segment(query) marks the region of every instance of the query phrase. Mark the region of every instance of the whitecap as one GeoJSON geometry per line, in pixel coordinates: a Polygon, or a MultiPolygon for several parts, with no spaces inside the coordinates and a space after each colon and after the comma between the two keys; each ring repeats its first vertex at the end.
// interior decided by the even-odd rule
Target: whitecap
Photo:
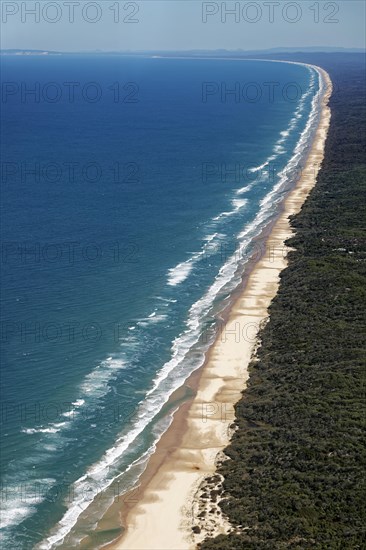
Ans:
{"type": "Polygon", "coordinates": [[[243,187],[236,190],[235,192],[238,196],[239,195],[243,194],[251,190],[253,186],[253,184],[249,184],[249,185],[243,187]]]}
{"type": "Polygon", "coordinates": [[[152,316],[150,315],[146,318],[144,318],[138,321],[137,325],[143,327],[149,326],[151,324],[155,324],[165,320],[168,316],[165,314],[155,314],[152,316]]]}
{"type": "Polygon", "coordinates": [[[31,435],[36,434],[54,434],[60,431],[60,427],[56,427],[56,425],[54,425],[49,427],[29,428],[24,428],[21,430],[23,433],[31,435]]]}
{"type": "Polygon", "coordinates": [[[1,515],[1,528],[5,529],[13,526],[17,526],[29,516],[33,514],[36,510],[35,506],[44,501],[48,490],[56,481],[55,479],[47,478],[33,480],[27,479],[25,480],[21,479],[17,482],[7,483],[5,479],[1,490],[1,500],[2,504],[1,515]]]}
{"type": "MultiPolygon", "coordinates": [[[[79,407],[85,404],[85,400],[83,399],[77,399],[76,401],[71,404],[75,406],[75,407],[79,407]]],[[[106,360],[111,360],[112,358],[110,357],[106,360]]]]}
{"type": "Polygon", "coordinates": [[[254,173],[260,171],[264,168],[265,168],[268,163],[268,158],[264,163],[258,166],[254,167],[248,169],[249,172],[254,173]]]}
{"type": "Polygon", "coordinates": [[[191,272],[193,267],[193,263],[192,260],[188,260],[180,263],[176,266],[168,270],[168,285],[175,286],[185,281],[191,272]]]}
{"type": "Polygon", "coordinates": [[[248,200],[246,199],[234,199],[233,198],[232,203],[235,209],[235,213],[236,212],[244,207],[248,202],[248,200]]]}

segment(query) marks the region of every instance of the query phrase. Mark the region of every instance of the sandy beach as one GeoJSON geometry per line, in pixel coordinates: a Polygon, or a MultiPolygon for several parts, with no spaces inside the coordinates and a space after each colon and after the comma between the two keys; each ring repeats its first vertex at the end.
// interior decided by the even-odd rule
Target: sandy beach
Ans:
{"type": "Polygon", "coordinates": [[[329,76],[322,68],[316,67],[322,76],[325,89],[323,96],[319,124],[302,174],[294,189],[290,192],[284,202],[282,212],[272,227],[259,260],[255,264],[230,311],[228,318],[209,352],[204,366],[186,382],[197,391],[195,396],[176,410],[171,426],[161,439],[142,477],[136,500],[123,515],[123,523],[126,528],[124,536],[108,547],[123,550],[186,550],[195,548],[197,543],[207,534],[213,535],[226,532],[230,527],[220,513],[217,504],[205,505],[205,499],[201,499],[207,477],[215,475],[216,464],[230,439],[234,413],[234,405],[240,398],[248,377],[248,365],[255,351],[258,329],[268,318],[268,308],[278,289],[280,272],[287,266],[287,250],[284,243],[292,234],[288,216],[298,213],[314,185],[323,158],[325,142],[330,120],[330,111],[328,103],[332,88],[329,76]],[[191,530],[196,525],[197,534],[191,530]]]}

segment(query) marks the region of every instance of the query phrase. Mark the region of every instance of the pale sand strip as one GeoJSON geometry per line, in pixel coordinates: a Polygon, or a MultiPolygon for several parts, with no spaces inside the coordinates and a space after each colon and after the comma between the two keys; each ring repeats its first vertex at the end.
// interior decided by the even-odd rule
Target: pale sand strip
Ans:
{"type": "MultiPolygon", "coordinates": [[[[254,267],[242,293],[233,306],[225,327],[210,350],[207,362],[202,371],[197,394],[186,411],[179,408],[167,433],[179,429],[179,415],[184,413],[184,429],[179,439],[179,444],[173,447],[150,477],[137,502],[128,512],[126,521],[127,529],[122,538],[111,547],[118,549],[131,550],[184,550],[193,549],[202,536],[194,538],[191,527],[197,523],[192,512],[198,506],[193,497],[206,476],[215,473],[215,459],[230,441],[230,426],[234,417],[234,405],[240,398],[248,376],[248,367],[255,345],[253,335],[268,317],[268,306],[278,290],[280,272],[287,266],[284,241],[292,235],[288,217],[298,212],[316,181],[316,177],[323,158],[325,142],[330,120],[330,110],[327,105],[331,92],[331,82],[329,76],[324,70],[316,68],[321,73],[326,89],[323,98],[320,120],[304,171],[296,186],[285,201],[283,212],[275,223],[266,245],[266,252],[254,267]]],[[[223,532],[228,528],[222,517],[217,523],[216,533],[223,532]]]]}

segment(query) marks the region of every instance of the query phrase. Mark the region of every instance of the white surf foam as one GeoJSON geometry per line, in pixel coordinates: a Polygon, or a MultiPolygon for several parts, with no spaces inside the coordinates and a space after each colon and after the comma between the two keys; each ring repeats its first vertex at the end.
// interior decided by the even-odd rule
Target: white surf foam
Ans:
{"type": "Polygon", "coordinates": [[[252,183],[236,190],[235,192],[237,195],[241,195],[251,190],[253,186],[253,183],[252,183]]]}
{"type": "Polygon", "coordinates": [[[302,94],[301,98],[293,116],[287,128],[280,132],[280,137],[276,142],[273,148],[273,153],[261,164],[248,170],[249,172],[254,173],[260,172],[261,173],[268,168],[271,162],[275,161],[278,157],[286,152],[286,148],[284,145],[294,129],[295,129],[298,123],[303,116],[303,112],[306,105],[307,98],[314,93],[316,70],[308,66],[307,67],[311,74],[311,76],[308,90],[302,94]]]}
{"type": "MultiPolygon", "coordinates": [[[[41,428],[43,427],[37,428],[23,428],[21,431],[26,434],[30,434],[29,435],[42,433],[49,434],[53,434],[59,432],[62,426],[61,424],[59,428],[57,428],[55,424],[53,427],[47,427],[41,428]]],[[[66,423],[61,423],[64,424],[66,423]]]]}
{"type": "MultiPolygon", "coordinates": [[[[214,232],[216,233],[207,235],[203,239],[205,244],[202,246],[200,251],[193,253],[191,257],[187,260],[178,264],[177,266],[168,270],[168,286],[176,286],[182,283],[187,279],[196,263],[206,254],[213,241],[217,238],[221,237],[220,233],[214,232]]],[[[237,205],[234,209],[230,214],[234,214],[238,209],[237,205]]]]}
{"type": "Polygon", "coordinates": [[[215,222],[219,221],[225,218],[230,217],[236,214],[248,203],[248,199],[233,199],[232,202],[233,208],[234,206],[233,210],[223,212],[218,215],[218,216],[214,217],[212,221],[215,222]]]}
{"type": "Polygon", "coordinates": [[[193,257],[192,259],[179,263],[176,267],[169,269],[168,274],[168,285],[175,286],[181,283],[186,280],[193,268],[193,264],[194,262],[193,257]]]}
{"type": "Polygon", "coordinates": [[[146,318],[144,318],[140,319],[137,323],[138,326],[142,327],[146,327],[150,325],[151,324],[155,324],[165,320],[168,316],[165,314],[158,314],[155,312],[146,318]]]}
{"type": "Polygon", "coordinates": [[[57,480],[48,478],[19,480],[17,483],[7,483],[5,478],[0,492],[1,496],[1,529],[4,530],[10,527],[18,525],[36,511],[36,506],[45,500],[47,491],[57,480]]]}

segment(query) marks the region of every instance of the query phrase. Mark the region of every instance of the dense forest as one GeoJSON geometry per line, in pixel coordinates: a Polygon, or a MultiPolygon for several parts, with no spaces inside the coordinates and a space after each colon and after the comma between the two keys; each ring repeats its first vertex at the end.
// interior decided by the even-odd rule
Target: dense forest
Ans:
{"type": "Polygon", "coordinates": [[[286,54],[287,59],[306,61],[323,67],[330,75],[335,87],[330,102],[332,114],[324,161],[316,185],[299,214],[290,219],[297,234],[287,242],[294,249],[289,256],[289,266],[282,272],[279,292],[270,307],[270,320],[261,332],[257,358],[251,364],[248,386],[236,408],[236,431],[225,453],[230,458],[221,464],[218,472],[224,476],[221,507],[233,526],[232,533],[203,541],[199,546],[200,550],[252,549],[366,549],[365,446],[363,435],[365,416],[365,380],[366,336],[365,332],[366,276],[366,230],[365,201],[366,195],[365,122],[366,116],[364,55],[360,54],[286,54]]]}

